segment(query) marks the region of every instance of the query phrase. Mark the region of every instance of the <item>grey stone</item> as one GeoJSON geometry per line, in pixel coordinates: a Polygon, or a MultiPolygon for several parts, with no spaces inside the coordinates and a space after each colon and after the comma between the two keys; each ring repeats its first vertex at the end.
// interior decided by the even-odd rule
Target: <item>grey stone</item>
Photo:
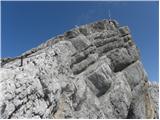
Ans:
{"type": "Polygon", "coordinates": [[[132,63],[133,62],[136,60],[132,59],[131,58],[131,57],[126,48],[119,48],[115,49],[107,53],[107,57],[111,59],[111,63],[112,63],[111,67],[113,71],[117,72],[122,70],[132,63]]]}
{"type": "Polygon", "coordinates": [[[129,28],[127,27],[129,26],[123,26],[125,27],[121,27],[120,26],[119,31],[122,36],[128,35],[130,32],[129,28]]]}
{"type": "Polygon", "coordinates": [[[70,40],[75,48],[79,51],[86,49],[91,43],[90,42],[85,36],[80,35],[80,36],[77,37],[70,40]]]}
{"type": "Polygon", "coordinates": [[[119,26],[119,25],[118,21],[114,20],[110,21],[113,23],[116,28],[120,27],[119,26]]]}
{"type": "Polygon", "coordinates": [[[147,75],[145,71],[144,70],[142,63],[140,61],[136,61],[136,62],[129,66],[123,70],[125,74],[129,84],[130,84],[131,89],[133,90],[133,88],[143,81],[147,78],[147,75]]]}
{"type": "Polygon", "coordinates": [[[81,26],[79,29],[80,33],[84,35],[85,36],[89,35],[90,33],[91,35],[89,28],[86,26],[81,26]]]}
{"type": "Polygon", "coordinates": [[[112,83],[110,90],[100,98],[101,103],[101,107],[103,110],[106,118],[118,118],[123,119],[127,117],[128,113],[128,111],[132,98],[131,90],[129,85],[123,73],[117,73],[115,77],[114,75],[113,81],[114,80],[112,83]]]}
{"type": "Polygon", "coordinates": [[[100,38],[102,39],[96,39],[94,42],[95,46],[98,47],[102,46],[108,43],[113,42],[118,40],[120,39],[116,36],[114,37],[104,39],[100,38]]]}
{"type": "Polygon", "coordinates": [[[159,118],[159,112],[158,114],[159,108],[159,98],[156,96],[159,96],[159,88],[158,83],[154,84],[151,84],[149,88],[149,92],[152,100],[154,104],[154,106],[153,106],[155,110],[155,113],[154,118],[160,119],[159,118]]]}
{"type": "Polygon", "coordinates": [[[72,30],[71,31],[67,31],[65,34],[65,38],[68,39],[74,38],[79,35],[78,34],[76,31],[72,30]]]}
{"type": "Polygon", "coordinates": [[[125,119],[129,118],[136,119],[158,119],[159,117],[159,99],[158,101],[159,89],[158,84],[151,83],[143,66],[140,60],[140,55],[137,47],[132,38],[128,27],[121,27],[117,21],[113,20],[103,20],[77,27],[48,40],[37,47],[27,51],[21,55],[14,58],[7,58],[0,59],[1,64],[0,73],[0,119],[17,119],[21,118],[40,119],[71,119],[75,118],[100,119],[125,119]]]}
{"type": "Polygon", "coordinates": [[[93,72],[88,75],[87,74],[87,79],[89,80],[92,85],[89,85],[90,87],[93,91],[98,91],[95,93],[97,97],[99,97],[103,95],[110,87],[112,82],[111,75],[110,77],[111,72],[108,65],[104,63],[100,64],[102,65],[97,66],[97,68],[93,71],[95,72],[93,72]],[[92,87],[93,85],[94,87],[94,88],[92,87]],[[98,90],[93,90],[96,89],[98,90]]]}
{"type": "Polygon", "coordinates": [[[105,29],[105,26],[104,21],[100,21],[98,22],[93,24],[93,28],[97,30],[97,31],[101,30],[100,31],[105,29]]]}
{"type": "Polygon", "coordinates": [[[87,57],[89,58],[87,58],[81,62],[77,64],[74,64],[72,68],[74,74],[78,74],[83,71],[90,65],[92,64],[97,60],[98,56],[97,54],[92,54],[87,57]]]}
{"type": "Polygon", "coordinates": [[[89,54],[91,54],[95,53],[96,47],[94,46],[92,47],[90,47],[84,51],[77,53],[74,55],[73,56],[71,59],[71,68],[72,66],[72,65],[78,63],[87,58],[89,54]]]}

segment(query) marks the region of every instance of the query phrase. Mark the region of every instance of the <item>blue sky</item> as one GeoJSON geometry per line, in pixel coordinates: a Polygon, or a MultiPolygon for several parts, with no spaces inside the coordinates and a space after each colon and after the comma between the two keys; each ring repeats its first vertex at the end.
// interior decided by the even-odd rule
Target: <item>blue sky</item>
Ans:
{"type": "Polygon", "coordinates": [[[159,26],[158,19],[158,2],[97,2],[52,2],[54,1],[46,2],[28,2],[22,1],[17,2],[2,2],[1,15],[2,16],[1,21],[1,25],[2,53],[2,57],[13,57],[17,56],[30,49],[37,46],[48,39],[57,35],[61,34],[77,25],[85,24],[99,20],[104,19],[109,17],[107,12],[110,8],[112,18],[117,20],[122,26],[127,25],[131,30],[132,37],[135,42],[140,50],[141,59],[148,74],[150,80],[158,81],[158,61],[158,32],[159,34],[158,27],[159,26]]]}

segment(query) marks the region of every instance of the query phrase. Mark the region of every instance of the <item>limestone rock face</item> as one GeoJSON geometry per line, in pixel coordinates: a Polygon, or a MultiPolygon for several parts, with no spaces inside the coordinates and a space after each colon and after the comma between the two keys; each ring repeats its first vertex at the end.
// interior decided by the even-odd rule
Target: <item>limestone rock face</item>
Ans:
{"type": "Polygon", "coordinates": [[[73,29],[63,34],[51,39],[35,48],[32,49],[15,58],[1,59],[0,78],[0,118],[95,118],[113,118],[111,119],[119,118],[123,119],[128,118],[151,118],[149,119],[158,118],[158,100],[159,90],[158,85],[154,85],[149,82],[147,75],[140,60],[140,56],[137,48],[132,39],[129,28],[126,26],[123,27],[119,26],[118,22],[114,20],[110,21],[106,20],[102,20],[97,22],[81,26],[73,29]]]}

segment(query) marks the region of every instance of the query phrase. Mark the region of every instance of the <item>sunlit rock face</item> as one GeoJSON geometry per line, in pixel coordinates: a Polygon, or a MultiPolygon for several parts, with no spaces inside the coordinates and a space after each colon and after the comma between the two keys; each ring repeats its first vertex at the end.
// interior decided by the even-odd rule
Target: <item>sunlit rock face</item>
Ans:
{"type": "Polygon", "coordinates": [[[159,92],[158,85],[154,85],[149,82],[147,75],[140,60],[140,55],[135,44],[132,39],[129,28],[126,26],[120,26],[116,20],[102,20],[90,24],[79,26],[63,34],[51,39],[35,48],[32,49],[15,58],[1,59],[0,78],[0,118],[77,118],[87,118],[91,119],[102,118],[110,118],[114,119],[119,118],[123,119],[128,118],[142,119],[143,118],[159,118],[158,113],[158,94],[159,92]]]}

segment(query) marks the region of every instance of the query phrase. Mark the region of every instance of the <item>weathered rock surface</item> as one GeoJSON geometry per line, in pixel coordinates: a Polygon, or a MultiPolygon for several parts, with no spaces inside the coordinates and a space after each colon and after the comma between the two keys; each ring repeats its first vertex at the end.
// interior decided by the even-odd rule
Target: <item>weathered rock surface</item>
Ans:
{"type": "Polygon", "coordinates": [[[140,60],[140,56],[136,46],[133,41],[128,26],[122,27],[115,21],[102,20],[97,22],[81,26],[64,33],[64,34],[51,39],[37,47],[30,50],[15,58],[1,59],[0,78],[0,118],[123,118],[121,119],[130,118],[159,118],[158,113],[158,96],[159,90],[158,85],[154,85],[149,82],[147,75],[140,60]]]}

